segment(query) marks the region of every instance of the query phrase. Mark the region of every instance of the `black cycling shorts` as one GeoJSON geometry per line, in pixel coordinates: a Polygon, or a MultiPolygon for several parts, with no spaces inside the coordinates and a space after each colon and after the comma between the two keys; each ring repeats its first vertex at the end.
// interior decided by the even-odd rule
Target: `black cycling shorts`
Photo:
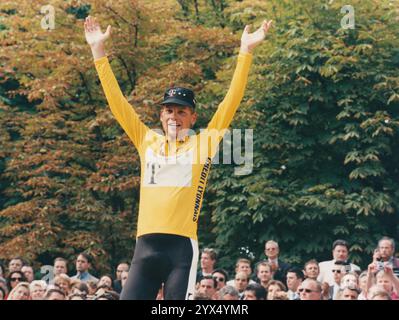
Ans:
{"type": "Polygon", "coordinates": [[[198,244],[195,240],[185,237],[177,235],[155,233],[141,236],[137,239],[135,250],[130,269],[127,281],[121,292],[120,300],[154,300],[158,292],[164,282],[164,294],[165,300],[185,300],[193,298],[195,286],[198,258],[198,244]]]}

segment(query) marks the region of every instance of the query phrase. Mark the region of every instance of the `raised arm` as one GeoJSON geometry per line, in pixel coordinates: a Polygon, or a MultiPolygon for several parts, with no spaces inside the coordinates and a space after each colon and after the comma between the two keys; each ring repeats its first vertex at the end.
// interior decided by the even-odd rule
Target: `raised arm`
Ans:
{"type": "Polygon", "coordinates": [[[105,51],[105,41],[111,36],[111,26],[108,26],[105,33],[102,32],[99,24],[94,18],[89,16],[84,23],[85,37],[91,49],[97,71],[106,97],[111,110],[116,119],[121,126],[135,145],[139,152],[141,152],[141,146],[148,132],[151,132],[141,121],[136,113],[123,94],[109,64],[105,51]]]}
{"type": "Polygon", "coordinates": [[[252,52],[265,38],[272,23],[272,20],[268,21],[264,20],[260,28],[258,29],[254,32],[253,33],[249,33],[250,29],[249,25],[246,26],[243,32],[241,39],[241,43],[240,52],[243,53],[252,53],[252,52]]]}
{"type": "Polygon", "coordinates": [[[96,60],[106,56],[105,51],[104,45],[106,40],[110,37],[111,33],[111,27],[109,24],[105,33],[102,32],[100,26],[94,17],[88,16],[85,21],[84,25],[85,35],[86,40],[90,47],[92,52],[93,58],[96,60]]]}
{"type": "MultiPolygon", "coordinates": [[[[208,125],[208,133],[215,137],[219,134],[215,131],[221,131],[228,128],[240,103],[243,98],[252,59],[252,52],[265,38],[268,31],[271,25],[272,21],[264,21],[259,29],[252,33],[249,33],[250,27],[246,26],[243,32],[241,39],[240,53],[239,53],[237,65],[228,91],[223,101],[219,105],[217,110],[208,125]]],[[[217,146],[215,146],[211,153],[215,152],[217,146]]],[[[221,138],[219,135],[218,142],[221,138]]]]}
{"type": "Polygon", "coordinates": [[[373,262],[372,263],[368,265],[367,275],[367,279],[365,291],[365,296],[367,299],[367,296],[371,287],[374,285],[375,281],[375,274],[377,270],[376,264],[377,263],[373,262]]]}

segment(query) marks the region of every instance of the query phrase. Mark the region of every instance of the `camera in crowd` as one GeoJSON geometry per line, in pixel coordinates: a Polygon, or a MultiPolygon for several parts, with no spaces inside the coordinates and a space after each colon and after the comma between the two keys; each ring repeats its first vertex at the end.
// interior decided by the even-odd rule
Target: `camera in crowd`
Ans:
{"type": "Polygon", "coordinates": [[[383,270],[384,270],[384,262],[382,261],[377,260],[376,262],[377,268],[377,272],[383,270]]]}

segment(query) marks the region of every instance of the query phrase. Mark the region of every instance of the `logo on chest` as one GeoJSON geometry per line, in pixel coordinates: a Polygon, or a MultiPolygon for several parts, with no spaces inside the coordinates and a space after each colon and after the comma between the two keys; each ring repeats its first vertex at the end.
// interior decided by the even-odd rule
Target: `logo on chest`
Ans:
{"type": "Polygon", "coordinates": [[[156,154],[151,148],[147,148],[145,156],[144,179],[144,187],[188,187],[192,186],[193,153],[193,151],[189,150],[175,156],[163,156],[156,154]]]}

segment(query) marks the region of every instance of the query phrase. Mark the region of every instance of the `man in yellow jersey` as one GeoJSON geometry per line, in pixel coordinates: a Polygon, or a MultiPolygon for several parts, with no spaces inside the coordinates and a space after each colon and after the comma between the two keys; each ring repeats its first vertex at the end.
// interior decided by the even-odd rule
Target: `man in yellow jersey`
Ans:
{"type": "Polygon", "coordinates": [[[165,93],[160,114],[164,134],[160,134],[148,128],[139,118],[134,109],[128,102],[122,93],[111,69],[103,45],[112,33],[109,25],[104,34],[95,19],[89,16],[84,23],[86,39],[91,48],[96,68],[111,111],[139,152],[141,164],[141,177],[140,200],[136,246],[128,278],[121,294],[121,299],[129,300],[136,299],[154,299],[163,282],[165,299],[189,299],[193,297],[198,259],[197,225],[204,192],[212,159],[223,136],[223,131],[228,128],[243,96],[252,59],[252,50],[264,40],[272,21],[265,21],[257,31],[250,33],[247,25],[242,35],[237,64],[229,90],[206,129],[197,135],[190,132],[197,118],[194,93],[190,89],[179,87],[169,88],[165,93]]]}

